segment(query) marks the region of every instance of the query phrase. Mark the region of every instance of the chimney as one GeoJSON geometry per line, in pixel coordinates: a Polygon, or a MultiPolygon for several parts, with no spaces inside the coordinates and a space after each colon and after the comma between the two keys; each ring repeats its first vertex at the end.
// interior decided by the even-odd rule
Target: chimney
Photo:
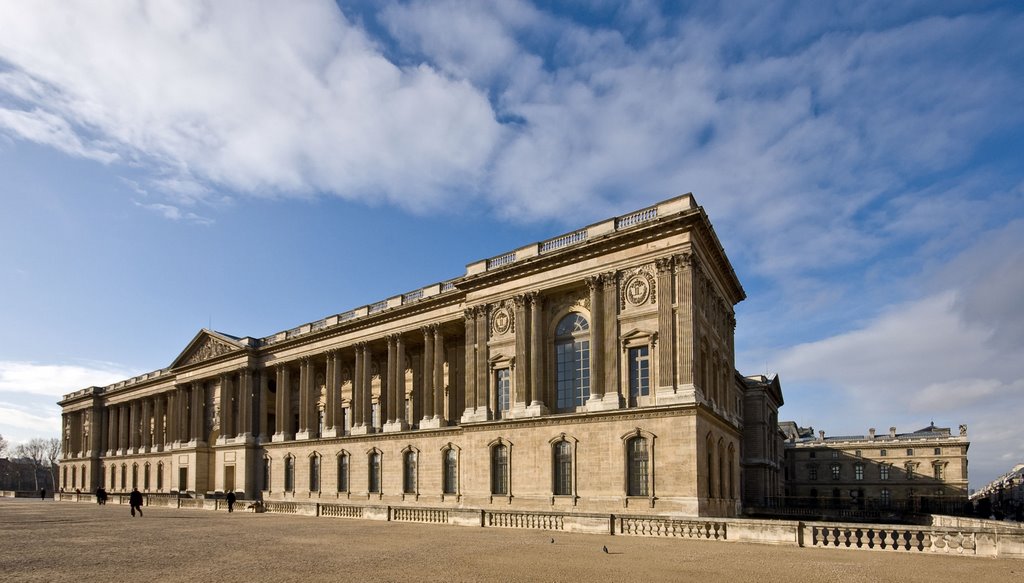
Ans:
{"type": "Polygon", "coordinates": [[[872,427],[873,428],[869,428],[868,433],[869,439],[873,440],[875,439],[876,429],[872,427]]]}
{"type": "Polygon", "coordinates": [[[894,426],[889,428],[889,435],[891,438],[895,438],[896,436],[896,427],[894,426]]]}
{"type": "Polygon", "coordinates": [[[819,440],[822,441],[823,441],[825,437],[825,433],[824,430],[819,430],[819,440]]]}

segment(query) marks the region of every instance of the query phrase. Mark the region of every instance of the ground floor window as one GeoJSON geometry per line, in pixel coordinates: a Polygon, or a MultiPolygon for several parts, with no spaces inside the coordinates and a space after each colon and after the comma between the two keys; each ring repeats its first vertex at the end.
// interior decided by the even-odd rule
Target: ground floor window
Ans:
{"type": "Polygon", "coordinates": [[[416,480],[417,466],[416,453],[410,450],[405,452],[403,456],[403,492],[406,494],[416,494],[416,480]]]}
{"type": "Polygon", "coordinates": [[[287,492],[294,492],[294,458],[290,456],[285,458],[284,479],[284,490],[287,492]]]}
{"type": "Polygon", "coordinates": [[[378,452],[373,452],[369,455],[368,462],[368,493],[381,493],[381,454],[378,452]]]}
{"type": "Polygon", "coordinates": [[[342,454],[338,456],[337,479],[337,492],[349,492],[349,456],[346,454],[342,454]]]}
{"type": "Polygon", "coordinates": [[[648,496],[649,453],[647,439],[638,435],[627,442],[627,496],[648,496]]]}
{"type": "Polygon", "coordinates": [[[492,495],[508,495],[508,447],[503,444],[497,444],[491,448],[491,491],[492,495]]]}
{"type": "Polygon", "coordinates": [[[310,457],[309,464],[309,492],[320,492],[320,458],[317,454],[310,457]]]}
{"type": "Polygon", "coordinates": [[[450,448],[444,452],[444,458],[443,479],[444,477],[443,490],[444,494],[457,494],[457,454],[454,449],[450,448]]]}
{"type": "Polygon", "coordinates": [[[572,481],[573,476],[572,459],[572,446],[568,441],[562,440],[554,444],[552,453],[553,473],[553,491],[554,495],[565,496],[572,495],[572,481]]]}

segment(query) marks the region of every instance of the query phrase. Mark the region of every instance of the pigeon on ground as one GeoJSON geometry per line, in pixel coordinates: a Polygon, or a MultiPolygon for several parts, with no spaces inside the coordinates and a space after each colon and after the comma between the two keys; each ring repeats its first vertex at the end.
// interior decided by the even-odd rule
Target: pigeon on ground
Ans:
{"type": "Polygon", "coordinates": [[[603,546],[603,552],[607,554],[609,552],[607,546],[603,546]]]}
{"type": "Polygon", "coordinates": [[[554,544],[555,542],[554,538],[551,538],[551,544],[554,544]]]}

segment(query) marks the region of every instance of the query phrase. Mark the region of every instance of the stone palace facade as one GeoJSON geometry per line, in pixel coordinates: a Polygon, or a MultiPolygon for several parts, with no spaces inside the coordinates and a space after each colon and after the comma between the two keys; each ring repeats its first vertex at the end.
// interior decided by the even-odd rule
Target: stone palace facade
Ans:
{"type": "Polygon", "coordinates": [[[781,394],[777,382],[747,382],[734,371],[734,306],[746,296],[705,213],[690,194],[468,265],[465,275],[263,338],[238,337],[203,329],[168,367],[104,387],[88,387],[63,398],[64,456],[60,466],[64,491],[130,490],[206,497],[233,490],[242,498],[287,501],[578,512],[633,512],[695,516],[735,516],[740,510],[743,489],[761,496],[777,494],[779,467],[772,448],[741,464],[744,424],[760,432],[750,443],[773,443],[781,394]],[[743,487],[743,479],[772,482],[743,487]],[[744,403],[759,403],[756,411],[744,411],[744,403]]]}

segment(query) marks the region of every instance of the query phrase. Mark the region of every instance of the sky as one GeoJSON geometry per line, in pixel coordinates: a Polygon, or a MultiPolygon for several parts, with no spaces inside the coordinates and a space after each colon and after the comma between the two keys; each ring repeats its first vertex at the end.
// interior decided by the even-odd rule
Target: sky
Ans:
{"type": "Polygon", "coordinates": [[[689,191],[709,215],[749,297],[737,306],[736,366],[744,374],[779,374],[786,402],[779,416],[836,435],[968,424],[971,487],[979,487],[1024,459],[1020,427],[1024,394],[1024,9],[1015,2],[526,2],[383,1],[365,2],[85,2],[0,0],[0,433],[13,444],[59,433],[59,400],[64,393],[168,366],[201,327],[257,338],[463,274],[467,264],[689,191]]]}

